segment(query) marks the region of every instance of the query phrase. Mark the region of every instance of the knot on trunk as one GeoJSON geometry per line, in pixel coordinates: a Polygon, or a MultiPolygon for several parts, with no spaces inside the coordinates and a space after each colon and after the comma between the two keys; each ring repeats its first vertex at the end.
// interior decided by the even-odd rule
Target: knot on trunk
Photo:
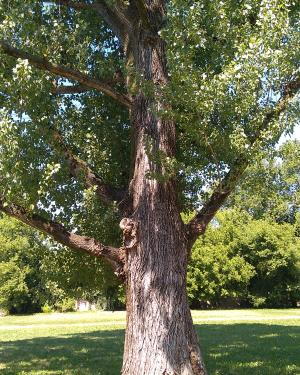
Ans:
{"type": "Polygon", "coordinates": [[[193,372],[194,375],[207,375],[206,368],[205,370],[204,366],[199,350],[192,348],[190,351],[190,356],[191,364],[193,372]]]}
{"type": "Polygon", "coordinates": [[[138,223],[133,220],[134,219],[127,218],[123,218],[120,223],[120,227],[123,232],[123,247],[128,250],[133,248],[137,246],[138,240],[138,223]]]}

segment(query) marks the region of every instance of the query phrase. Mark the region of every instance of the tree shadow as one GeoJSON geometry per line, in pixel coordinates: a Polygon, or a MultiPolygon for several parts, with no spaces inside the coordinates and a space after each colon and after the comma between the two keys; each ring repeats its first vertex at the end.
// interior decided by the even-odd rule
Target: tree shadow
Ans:
{"type": "MultiPolygon", "coordinates": [[[[196,325],[209,375],[300,375],[300,326],[290,326],[244,323],[242,324],[212,324],[196,325]]],[[[66,374],[71,375],[119,375],[121,367],[124,338],[124,330],[101,330],[88,333],[68,334],[58,337],[45,337],[4,342],[0,342],[0,374],[7,375],[25,374],[46,375],[66,374]]]]}
{"type": "Polygon", "coordinates": [[[3,342],[0,343],[0,374],[11,375],[19,374],[52,375],[56,374],[85,375],[107,375],[120,374],[122,359],[122,355],[124,340],[124,330],[101,330],[88,333],[67,334],[62,337],[43,337],[13,341],[3,342]]]}
{"type": "Polygon", "coordinates": [[[218,324],[196,325],[201,344],[204,349],[204,358],[210,375],[295,375],[300,375],[300,326],[294,326],[272,325],[264,324],[244,323],[242,324],[218,324]]]}

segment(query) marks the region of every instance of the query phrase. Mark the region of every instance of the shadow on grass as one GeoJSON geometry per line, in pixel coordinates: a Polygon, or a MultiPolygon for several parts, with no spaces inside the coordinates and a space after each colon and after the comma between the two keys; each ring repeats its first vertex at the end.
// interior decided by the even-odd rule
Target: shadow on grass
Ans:
{"type": "Polygon", "coordinates": [[[124,330],[102,330],[87,333],[67,334],[62,337],[43,337],[5,342],[0,342],[0,362],[3,368],[0,372],[1,375],[30,374],[40,375],[44,374],[51,375],[57,374],[84,375],[110,375],[119,374],[121,369],[123,345],[124,341],[124,330]]]}
{"type": "Polygon", "coordinates": [[[196,325],[201,344],[203,348],[204,359],[208,369],[209,375],[300,375],[300,326],[269,325],[265,324],[243,323],[244,324],[212,325],[196,325]]]}
{"type": "MultiPolygon", "coordinates": [[[[296,375],[300,375],[300,327],[294,326],[285,326],[247,323],[224,325],[218,324],[196,325],[200,338],[209,375],[296,375]]],[[[61,337],[47,337],[13,341],[0,343],[0,374],[7,375],[23,374],[48,375],[60,374],[81,375],[119,375],[121,366],[124,337],[124,330],[107,331],[101,330],[88,333],[72,334],[61,337]]]]}

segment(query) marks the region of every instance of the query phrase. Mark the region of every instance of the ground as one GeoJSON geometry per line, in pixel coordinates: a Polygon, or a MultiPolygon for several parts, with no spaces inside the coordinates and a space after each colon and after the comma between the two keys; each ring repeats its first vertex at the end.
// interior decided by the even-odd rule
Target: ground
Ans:
{"type": "MultiPolygon", "coordinates": [[[[121,367],[124,336],[125,318],[125,312],[90,312],[86,313],[48,314],[37,314],[29,316],[0,317],[0,375],[118,375],[121,367]]],[[[300,309],[289,309],[287,310],[258,310],[194,311],[193,317],[199,334],[209,375],[300,375],[300,309]]]]}

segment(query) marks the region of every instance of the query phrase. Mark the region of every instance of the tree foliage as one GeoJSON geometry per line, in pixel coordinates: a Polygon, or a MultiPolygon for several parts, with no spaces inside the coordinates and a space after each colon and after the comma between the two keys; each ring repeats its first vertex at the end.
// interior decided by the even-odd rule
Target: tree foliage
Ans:
{"type": "Polygon", "coordinates": [[[296,302],[300,298],[299,291],[300,276],[299,251],[300,247],[299,238],[299,182],[300,175],[299,162],[299,141],[287,141],[278,148],[261,153],[255,162],[248,168],[243,181],[239,186],[236,192],[228,201],[224,210],[218,214],[216,219],[202,238],[197,241],[192,251],[192,255],[188,273],[188,288],[190,300],[194,306],[203,306],[207,307],[244,305],[276,307],[283,306],[295,306],[296,302]]]}
{"type": "Polygon", "coordinates": [[[109,268],[102,265],[97,258],[91,258],[84,254],[77,254],[66,248],[59,246],[52,241],[47,240],[37,232],[14,219],[3,216],[0,220],[0,309],[9,313],[27,313],[38,312],[45,309],[63,311],[74,307],[74,299],[79,298],[85,298],[91,301],[102,302],[103,307],[116,308],[118,293],[118,283],[111,273],[109,268]]]}
{"type": "MultiPolygon", "coordinates": [[[[17,1],[0,3],[0,103],[1,107],[0,130],[0,210],[51,236],[58,242],[78,252],[84,252],[106,261],[121,281],[127,280],[128,315],[123,374],[144,373],[150,368],[153,373],[193,373],[206,374],[187,303],[185,284],[188,253],[230,195],[234,192],[245,171],[260,152],[272,148],[283,132],[291,132],[299,117],[299,8],[299,3],[293,0],[190,1],[174,0],[81,0],[17,1]],[[181,221],[179,213],[198,211],[186,225],[181,221]],[[123,241],[119,232],[115,237],[116,222],[121,222],[123,241]],[[154,317],[154,303],[164,311],[154,317]],[[159,328],[164,334],[158,336],[153,328],[154,322],[159,328]],[[139,340],[146,349],[141,355],[139,340]]],[[[230,268],[237,270],[239,261],[243,269],[243,277],[249,278],[252,268],[246,266],[237,254],[230,268]]],[[[215,291],[221,295],[226,288],[223,278],[219,278],[223,288],[215,291]]],[[[238,294],[237,275],[232,280],[238,294]]]]}
{"type": "Polygon", "coordinates": [[[0,220],[0,309],[6,311],[13,313],[26,313],[40,311],[41,305],[47,300],[47,292],[41,276],[40,270],[42,262],[42,254],[44,247],[40,238],[30,229],[14,220],[3,217],[0,220]]]}
{"type": "Polygon", "coordinates": [[[254,162],[248,169],[242,184],[238,187],[236,194],[229,200],[228,205],[238,207],[245,210],[255,218],[259,219],[264,218],[269,218],[278,222],[287,222],[294,223],[297,212],[299,212],[300,202],[299,192],[300,190],[300,170],[299,166],[300,148],[300,142],[297,140],[285,142],[279,149],[271,150],[267,153],[262,153],[255,164],[254,162]]]}
{"type": "Polygon", "coordinates": [[[197,241],[193,249],[188,272],[188,292],[192,305],[207,307],[232,306],[279,307],[289,307],[296,306],[296,302],[300,299],[300,240],[297,236],[297,227],[287,223],[277,223],[268,219],[255,219],[245,212],[236,208],[224,210],[217,215],[216,219],[202,238],[197,241]]]}
{"type": "MultiPolygon", "coordinates": [[[[82,206],[93,203],[91,198],[86,201],[86,170],[81,166],[80,171],[70,171],[71,158],[66,153],[66,147],[100,176],[105,183],[120,187],[127,185],[130,171],[130,125],[126,106],[116,106],[111,95],[103,95],[103,89],[89,90],[89,84],[78,89],[76,81],[80,82],[82,74],[109,86],[121,95],[125,89],[123,76],[131,76],[131,95],[141,89],[150,95],[162,97],[169,105],[159,115],[177,120],[178,146],[176,159],[170,160],[161,155],[156,155],[156,162],[168,165],[169,173],[178,175],[182,198],[186,208],[196,207],[207,198],[207,185],[215,186],[231,170],[244,169],[244,165],[259,149],[275,143],[283,131],[290,131],[298,120],[299,102],[295,93],[299,85],[298,69],[299,55],[299,6],[297,2],[283,0],[261,1],[204,1],[188,3],[180,0],[168,1],[168,15],[160,34],[167,41],[170,83],[163,88],[155,87],[134,72],[130,62],[126,63],[121,45],[91,2],[84,2],[68,7],[65,2],[30,1],[3,2],[0,9],[1,25],[1,101],[1,193],[6,202],[20,203],[29,210],[62,222],[68,227],[81,227],[81,220],[94,222],[94,216],[88,208],[83,218],[82,206]],[[66,74],[62,69],[75,69],[78,74],[66,74]],[[49,64],[62,68],[53,73],[49,64]],[[42,60],[38,63],[33,56],[42,60]]],[[[106,216],[102,207],[98,214],[104,224],[106,216]]],[[[84,226],[82,230],[89,235],[93,235],[84,226]]]]}
{"type": "MultiPolygon", "coordinates": [[[[170,159],[160,152],[152,157],[154,163],[163,164],[167,179],[176,176],[183,212],[204,206],[195,223],[205,227],[216,211],[234,189],[243,171],[261,149],[269,150],[283,132],[291,132],[299,117],[299,4],[294,1],[279,0],[265,1],[206,1],[190,2],[174,0],[168,2],[167,16],[158,33],[166,42],[170,83],[157,87],[134,70],[134,64],[124,53],[123,35],[118,33],[97,2],[29,1],[2,2],[0,6],[1,32],[0,95],[1,112],[0,143],[0,197],[2,210],[52,234],[44,224],[51,219],[63,223],[65,229],[84,233],[92,238],[101,239],[115,246],[121,246],[120,236],[116,225],[120,218],[117,204],[120,200],[119,190],[114,190],[112,199],[107,198],[108,185],[122,190],[129,183],[133,152],[132,131],[128,109],[131,105],[129,99],[141,90],[149,97],[167,104],[156,113],[161,117],[175,120],[177,129],[177,144],[176,157],[170,159]],[[38,215],[45,221],[37,223],[33,215],[38,215]]],[[[262,218],[266,212],[277,220],[295,220],[296,208],[299,204],[299,178],[295,173],[298,163],[299,144],[289,144],[263,159],[259,168],[250,166],[234,202],[235,206],[242,206],[256,218],[262,218]],[[293,160],[282,163],[290,155],[295,155],[293,160]]],[[[66,273],[79,262],[86,262],[86,258],[57,251],[55,258],[48,259],[51,272],[61,267],[66,273]]],[[[222,264],[229,259],[228,248],[222,255],[217,248],[210,248],[211,263],[215,255],[222,264]]],[[[241,260],[237,254],[231,261],[230,268],[242,271],[241,260]]],[[[89,275],[108,276],[104,267],[99,275],[96,270],[89,275]]],[[[250,277],[251,271],[245,264],[244,280],[250,277]]],[[[218,279],[219,296],[223,294],[221,286],[226,281],[218,279]]],[[[107,4],[112,7],[121,5],[114,1],[107,4]]],[[[144,147],[152,148],[150,139],[144,147]]],[[[131,5],[123,3],[119,10],[131,5]]]]}
{"type": "Polygon", "coordinates": [[[283,306],[287,307],[295,306],[300,296],[299,282],[300,276],[300,245],[299,238],[295,238],[295,229],[289,224],[276,224],[272,222],[266,222],[261,220],[257,220],[247,226],[244,230],[243,236],[240,240],[239,249],[235,248],[244,258],[249,263],[255,268],[256,273],[249,285],[249,297],[254,306],[280,307],[283,306]]]}
{"type": "MultiPolygon", "coordinates": [[[[300,297],[299,285],[300,281],[299,202],[299,141],[285,142],[280,148],[263,155],[248,169],[245,181],[227,205],[229,207],[221,212],[202,238],[197,241],[193,248],[188,271],[188,294],[193,307],[209,307],[247,305],[275,307],[284,306],[293,306],[300,297]]],[[[40,235],[14,220],[3,217],[0,223],[1,247],[1,308],[13,312],[28,312],[40,309],[45,303],[53,308],[62,309],[68,298],[86,298],[92,300],[105,299],[111,308],[120,303],[118,299],[120,295],[119,287],[109,270],[96,260],[57,245],[52,241],[44,241],[40,235]]],[[[103,235],[112,240],[115,232],[111,225],[108,231],[103,228],[103,235]]],[[[95,226],[95,234],[101,229],[95,226]]]]}

